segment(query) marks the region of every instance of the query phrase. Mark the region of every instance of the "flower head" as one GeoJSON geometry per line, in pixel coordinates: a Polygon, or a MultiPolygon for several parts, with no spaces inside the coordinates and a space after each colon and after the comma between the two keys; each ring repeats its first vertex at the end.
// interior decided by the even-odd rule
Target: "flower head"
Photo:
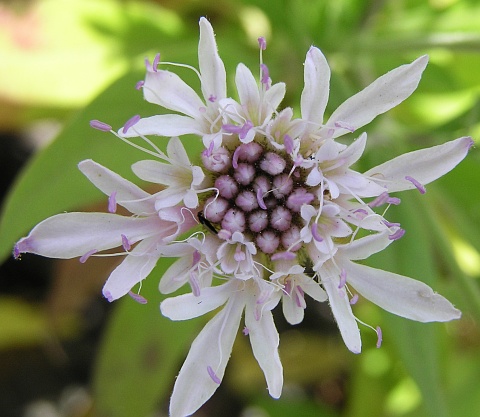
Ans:
{"type": "MultiPolygon", "coordinates": [[[[391,245],[405,233],[398,223],[385,219],[386,211],[376,212],[377,207],[401,202],[388,193],[410,189],[425,193],[425,185],[453,169],[466,155],[473,141],[466,136],[445,144],[403,155],[360,174],[351,167],[363,154],[368,136],[363,132],[348,146],[335,141],[338,136],[354,132],[408,97],[416,89],[428,60],[426,56],[391,71],[345,102],[324,122],[324,113],[328,101],[330,69],[321,51],[313,46],[306,55],[304,74],[305,86],[300,100],[301,117],[295,119],[291,108],[276,111],[285,93],[284,83],[273,83],[264,61],[260,61],[258,81],[245,65],[239,63],[235,79],[239,100],[227,96],[224,65],[218,55],[212,27],[204,17],[200,21],[199,66],[200,95],[172,72],[158,68],[159,56],[147,66],[147,77],[142,87],[147,100],[177,113],[144,118],[135,116],[115,135],[129,143],[128,137],[140,136],[154,149],[146,151],[156,159],[136,162],[131,168],[139,178],[165,187],[152,195],[92,161],[81,162],[80,169],[101,190],[107,194],[109,214],[87,213],[60,214],[44,221],[16,244],[15,255],[26,252],[61,258],[80,256],[82,261],[100,251],[119,246],[126,258],[105,284],[104,293],[109,300],[117,299],[146,277],[161,256],[179,257],[162,277],[159,289],[167,295],[188,284],[192,292],[168,298],[160,304],[162,313],[173,320],[187,320],[221,308],[195,339],[174,386],[170,409],[172,417],[191,415],[213,394],[222,379],[243,314],[246,334],[250,340],[253,353],[264,373],[270,395],[279,398],[283,383],[282,368],[278,352],[279,338],[271,311],[281,302],[286,320],[293,325],[302,321],[306,306],[305,293],[319,303],[328,300],[347,348],[358,354],[361,349],[360,332],[351,306],[360,295],[395,314],[417,321],[446,321],[461,317],[450,302],[419,281],[355,263],[391,245]],[[205,146],[194,165],[178,136],[195,133],[205,146]],[[165,155],[144,135],[172,136],[165,155]],[[114,214],[117,202],[132,213],[131,218],[114,214]]],[[[109,125],[94,120],[91,126],[107,132],[109,125]]],[[[261,56],[266,47],[265,39],[259,38],[261,56]]]]}

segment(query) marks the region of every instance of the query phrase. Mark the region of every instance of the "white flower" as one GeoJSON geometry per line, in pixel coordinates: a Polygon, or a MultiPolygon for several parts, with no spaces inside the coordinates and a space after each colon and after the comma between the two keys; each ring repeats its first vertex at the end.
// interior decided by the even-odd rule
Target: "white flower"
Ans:
{"type": "Polygon", "coordinates": [[[404,276],[362,265],[352,261],[365,259],[371,255],[382,250],[392,242],[389,238],[388,232],[384,232],[358,239],[348,245],[338,245],[336,253],[332,259],[325,262],[317,271],[320,276],[321,282],[328,295],[329,302],[346,346],[354,353],[361,353],[361,341],[356,319],[353,315],[349,297],[350,286],[363,296],[391,313],[410,319],[422,322],[438,321],[442,322],[460,318],[461,314],[448,300],[436,293],[427,285],[419,281],[404,276]]]}
{"type": "Polygon", "coordinates": [[[283,383],[282,367],[278,353],[279,337],[273,319],[271,311],[279,301],[278,292],[273,293],[273,287],[261,279],[242,280],[233,279],[219,286],[204,289],[199,296],[187,294],[167,299],[161,303],[162,314],[173,320],[187,320],[207,313],[225,304],[222,310],[211,319],[193,342],[187,357],[176,380],[170,404],[170,417],[186,416],[193,413],[206,401],[211,397],[221,382],[239,326],[243,311],[245,311],[245,333],[249,337],[254,355],[265,375],[270,395],[275,398],[280,397],[283,383]],[[270,293],[277,296],[269,298],[270,293]]]}
{"type": "Polygon", "coordinates": [[[80,257],[83,263],[88,257],[102,251],[117,247],[123,247],[122,255],[127,255],[122,263],[112,272],[103,289],[103,293],[110,302],[128,293],[132,287],[147,277],[156,264],[161,255],[162,247],[170,242],[177,236],[192,227],[195,223],[191,215],[185,215],[180,207],[173,207],[157,213],[152,196],[124,178],[91,160],[85,160],[79,164],[79,168],[96,187],[109,196],[109,208],[114,211],[115,202],[121,205],[135,215],[130,217],[109,213],[66,213],[55,215],[38,224],[27,237],[21,239],[15,246],[15,253],[17,257],[22,253],[27,252],[53,258],[67,258],[80,257]]]}
{"type": "Polygon", "coordinates": [[[221,141],[221,128],[222,124],[219,107],[219,100],[226,98],[226,75],[224,65],[218,54],[213,29],[208,20],[202,17],[200,21],[200,39],[198,47],[199,73],[203,98],[199,97],[195,91],[178,76],[170,71],[157,69],[158,57],[153,64],[147,63],[147,73],[143,89],[145,100],[181,114],[174,114],[158,115],[141,119],[132,127],[128,129],[120,129],[119,134],[124,137],[132,137],[146,135],[173,136],[179,136],[187,134],[196,134],[202,137],[206,146],[213,142],[221,141]]]}
{"type": "MultiPolygon", "coordinates": [[[[276,111],[286,91],[283,83],[272,84],[267,67],[261,62],[261,76],[258,83],[249,69],[240,63],[235,76],[239,101],[226,96],[225,69],[218,55],[212,26],[203,17],[200,21],[199,61],[202,98],[174,73],[157,69],[158,59],[148,64],[144,92],[146,100],[178,113],[131,119],[116,136],[129,143],[127,136],[141,136],[154,150],[145,151],[161,159],[136,162],[131,168],[139,178],[166,187],[153,196],[91,160],[80,163],[80,170],[109,197],[109,214],[89,213],[60,214],[42,222],[15,245],[15,256],[25,251],[58,258],[81,256],[82,261],[96,252],[122,245],[126,258],[105,283],[104,294],[110,301],[120,297],[148,275],[160,256],[179,257],[167,270],[158,287],[167,295],[188,284],[192,293],[167,298],[160,306],[163,314],[173,320],[185,320],[200,316],[223,306],[197,336],[176,380],[170,407],[171,417],[182,417],[194,413],[215,391],[222,379],[243,314],[253,353],[264,373],[270,395],[279,398],[283,383],[282,368],[278,353],[279,338],[271,311],[282,299],[283,312],[289,324],[301,323],[306,306],[305,293],[320,303],[328,299],[346,346],[355,354],[361,351],[360,333],[350,304],[357,296],[353,290],[392,313],[417,321],[446,321],[461,317],[452,304],[419,281],[355,263],[382,250],[403,235],[404,229],[375,211],[378,206],[401,203],[388,193],[416,188],[423,194],[425,185],[453,169],[466,155],[473,142],[468,136],[445,144],[399,156],[362,174],[351,168],[364,152],[367,136],[364,132],[348,146],[337,142],[336,137],[354,131],[406,99],[416,89],[428,60],[425,55],[384,75],[339,106],[324,124],[323,119],[329,93],[330,70],[323,54],[313,46],[306,55],[304,75],[305,83],[301,98],[301,118],[294,119],[292,108],[276,111]],[[204,145],[198,166],[192,163],[177,135],[196,134],[204,145]],[[145,135],[171,136],[165,156],[145,135]],[[114,214],[117,202],[132,212],[132,218],[114,214]]],[[[107,124],[92,120],[91,126],[104,131],[112,130],[107,124]]],[[[259,46],[263,52],[267,43],[260,37],[259,46]]]]}
{"type": "Polygon", "coordinates": [[[137,176],[142,180],[165,185],[166,189],[156,194],[155,208],[157,211],[167,207],[171,207],[179,203],[183,202],[187,208],[193,209],[198,207],[198,193],[204,191],[202,188],[205,178],[203,171],[199,166],[193,166],[190,161],[181,141],[176,137],[172,137],[167,146],[167,163],[160,162],[155,160],[145,160],[137,162],[132,165],[132,169],[137,176]]]}

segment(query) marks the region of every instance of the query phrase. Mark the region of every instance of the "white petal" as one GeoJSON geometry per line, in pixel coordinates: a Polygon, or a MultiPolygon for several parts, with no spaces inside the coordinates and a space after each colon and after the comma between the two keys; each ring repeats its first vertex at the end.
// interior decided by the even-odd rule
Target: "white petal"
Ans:
{"type": "Polygon", "coordinates": [[[266,120],[270,120],[271,116],[280,104],[285,96],[286,88],[285,83],[280,82],[273,85],[264,93],[264,102],[262,112],[264,113],[261,117],[265,120],[258,120],[258,123],[262,123],[266,120]]]}
{"type": "Polygon", "coordinates": [[[210,366],[217,377],[222,380],[238,329],[245,302],[241,292],[234,297],[230,299],[226,306],[214,318],[210,320],[193,342],[188,355],[180,371],[175,383],[170,403],[170,417],[184,417],[192,414],[211,397],[219,386],[210,376],[207,370],[210,366]]]}
{"type": "Polygon", "coordinates": [[[367,171],[364,175],[370,177],[374,180],[378,179],[379,184],[386,186],[389,192],[399,191],[416,188],[413,183],[405,179],[406,175],[411,177],[423,185],[427,184],[442,176],[451,170],[464,159],[473,143],[471,137],[463,137],[444,144],[404,154],[367,171]]]}
{"type": "Polygon", "coordinates": [[[226,74],[224,65],[218,54],[213,29],[208,20],[203,17],[199,20],[200,32],[200,37],[198,49],[198,57],[201,76],[201,88],[206,101],[212,96],[217,100],[221,99],[226,97],[226,74]]]}
{"type": "Polygon", "coordinates": [[[78,164],[80,171],[99,189],[107,195],[111,195],[115,191],[117,202],[132,213],[139,214],[151,214],[154,210],[153,199],[146,199],[151,195],[114,172],[91,160],[84,160],[78,164]],[[136,201],[144,199],[144,201],[136,201]]]}
{"type": "Polygon", "coordinates": [[[344,150],[339,154],[339,158],[345,161],[345,166],[349,167],[357,161],[362,155],[365,149],[367,138],[367,134],[364,132],[355,140],[344,150]]]}
{"type": "Polygon", "coordinates": [[[304,317],[304,308],[298,306],[291,296],[285,295],[282,298],[282,309],[284,316],[286,320],[289,324],[294,325],[298,324],[302,322],[304,317]]]}
{"type": "Polygon", "coordinates": [[[327,271],[326,275],[322,267],[320,271],[323,285],[328,295],[331,309],[336,321],[345,344],[349,350],[355,353],[361,353],[361,341],[360,334],[357,323],[351,309],[348,297],[344,289],[338,290],[339,280],[338,276],[331,276],[327,271]],[[341,290],[344,294],[339,294],[341,290]]]}
{"type": "Polygon", "coordinates": [[[17,244],[17,248],[21,253],[28,252],[47,257],[66,259],[84,255],[93,250],[100,251],[120,246],[122,245],[122,233],[133,243],[156,234],[169,230],[171,223],[163,222],[155,216],[144,218],[126,217],[114,214],[100,213],[63,213],[51,217],[38,224],[27,237],[20,240],[17,244]]]}
{"type": "Polygon", "coordinates": [[[372,255],[381,251],[390,245],[393,241],[388,238],[390,232],[387,230],[380,233],[375,233],[355,240],[348,244],[342,245],[338,245],[339,256],[352,260],[360,260],[365,259],[372,255]]]}
{"type": "Polygon", "coordinates": [[[204,104],[193,89],[178,76],[170,71],[162,70],[153,71],[151,68],[148,68],[145,83],[143,87],[144,96],[146,100],[152,103],[157,104],[168,109],[179,112],[194,118],[202,118],[201,108],[205,108],[204,104]]]}
{"type": "Polygon", "coordinates": [[[319,302],[325,302],[328,298],[326,293],[317,282],[313,279],[307,276],[303,276],[300,280],[300,284],[303,291],[315,300],[319,302]]]}
{"type": "Polygon", "coordinates": [[[253,353],[256,359],[264,373],[267,383],[269,394],[274,398],[279,398],[281,394],[283,385],[283,371],[278,352],[279,340],[279,336],[274,323],[271,311],[263,311],[261,316],[258,322],[254,317],[254,309],[257,307],[253,298],[253,305],[247,304],[245,314],[245,323],[248,330],[253,353]]]}
{"type": "Polygon", "coordinates": [[[188,157],[187,153],[182,143],[178,137],[172,137],[169,141],[167,145],[167,153],[169,157],[179,164],[186,166],[190,166],[190,161],[188,157]]]}
{"type": "Polygon", "coordinates": [[[105,284],[102,291],[105,297],[111,302],[125,295],[138,283],[147,277],[155,266],[159,258],[159,253],[155,251],[158,238],[150,238],[139,243],[124,260],[111,274],[105,284]]]}
{"type": "Polygon", "coordinates": [[[443,322],[460,318],[461,314],[448,300],[436,293],[427,285],[419,281],[400,275],[351,262],[341,263],[347,273],[347,281],[363,296],[384,309],[399,316],[422,322],[429,322],[436,321],[443,322]]]}
{"type": "Polygon", "coordinates": [[[229,297],[234,293],[235,290],[234,281],[215,287],[202,288],[198,297],[190,293],[181,295],[165,299],[160,306],[162,314],[172,320],[186,320],[201,316],[217,308],[226,302],[229,297]]]}
{"type": "Polygon", "coordinates": [[[322,52],[317,48],[311,47],[307,54],[304,69],[304,81],[305,85],[301,97],[301,115],[303,119],[320,124],[322,123],[325,109],[328,101],[329,95],[330,69],[328,64],[322,52]]]}
{"type": "Polygon", "coordinates": [[[256,80],[250,70],[243,64],[238,64],[235,79],[236,84],[241,105],[248,115],[251,121],[255,123],[258,117],[257,113],[260,100],[259,92],[256,80]]]}
{"type": "Polygon", "coordinates": [[[191,171],[182,166],[168,164],[153,160],[145,160],[134,163],[131,167],[134,173],[142,180],[154,183],[172,186],[179,186],[184,185],[189,186],[191,181],[191,171]]]}
{"type": "MultiPolygon", "coordinates": [[[[380,77],[362,91],[348,99],[335,110],[326,124],[326,127],[321,131],[328,131],[329,128],[334,127],[337,122],[350,126],[355,130],[365,125],[371,121],[377,116],[387,111],[396,106],[410,96],[417,87],[423,72],[428,62],[428,56],[424,55],[410,64],[403,65],[387,73],[380,77]]],[[[337,137],[349,132],[349,130],[340,128],[335,130],[333,137],[337,137]]]]}
{"type": "Polygon", "coordinates": [[[189,252],[190,256],[187,254],[178,253],[174,256],[182,256],[177,260],[166,270],[161,279],[159,285],[159,291],[164,294],[169,294],[175,291],[181,287],[187,282],[189,277],[188,274],[192,266],[193,259],[192,257],[193,247],[189,252]]]}
{"type": "Polygon", "coordinates": [[[174,114],[163,114],[140,119],[140,120],[124,133],[122,127],[118,132],[119,135],[123,137],[134,137],[152,135],[165,136],[169,137],[174,136],[179,136],[187,134],[202,134],[202,124],[192,117],[174,114]]]}

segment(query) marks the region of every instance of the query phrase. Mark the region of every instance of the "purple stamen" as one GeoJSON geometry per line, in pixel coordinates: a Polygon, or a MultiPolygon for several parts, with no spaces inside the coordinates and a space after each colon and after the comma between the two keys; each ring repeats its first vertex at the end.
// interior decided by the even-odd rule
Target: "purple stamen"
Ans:
{"type": "Polygon", "coordinates": [[[241,262],[245,260],[246,259],[246,255],[245,254],[241,249],[240,245],[239,244],[236,248],[234,256],[235,261],[237,262],[241,262]]]}
{"type": "Polygon", "coordinates": [[[400,228],[397,231],[390,235],[388,237],[389,240],[397,240],[401,238],[405,234],[405,230],[400,228]]]}
{"type": "Polygon", "coordinates": [[[153,71],[156,72],[157,72],[157,68],[160,61],[160,53],[157,53],[153,61],[152,68],[153,71]]]}
{"type": "Polygon", "coordinates": [[[117,192],[115,191],[109,196],[108,201],[108,211],[111,213],[115,213],[117,208],[116,196],[117,192]]]}
{"type": "Polygon", "coordinates": [[[288,154],[290,154],[293,152],[294,146],[294,142],[292,138],[287,134],[285,135],[284,136],[284,143],[285,149],[288,154]]]}
{"type": "Polygon", "coordinates": [[[131,248],[131,244],[126,236],[127,235],[122,234],[121,236],[122,240],[122,245],[124,249],[124,250],[128,252],[131,248]]]}
{"type": "Polygon", "coordinates": [[[311,232],[314,239],[318,242],[322,242],[323,240],[323,239],[319,233],[318,231],[318,227],[317,223],[312,223],[311,228],[311,232]]]}
{"type": "Polygon", "coordinates": [[[99,251],[97,249],[93,249],[89,251],[79,258],[80,263],[85,263],[89,257],[99,251]]]}
{"type": "Polygon", "coordinates": [[[368,206],[372,208],[380,206],[386,203],[389,197],[389,194],[386,192],[381,193],[379,196],[369,203],[368,202],[368,206]]]}
{"type": "Polygon", "coordinates": [[[135,115],[126,122],[123,128],[123,134],[126,134],[129,129],[137,123],[141,118],[139,115],[135,115]]]}
{"type": "Polygon", "coordinates": [[[342,289],[345,286],[346,282],[346,270],[342,268],[340,275],[340,279],[338,287],[338,289],[342,289]]]}
{"type": "Polygon", "coordinates": [[[387,203],[390,204],[395,205],[399,205],[401,203],[401,199],[396,197],[390,197],[387,199],[387,203]]]}
{"type": "Polygon", "coordinates": [[[218,98],[214,95],[212,94],[211,93],[208,99],[208,101],[212,102],[212,103],[216,101],[217,99],[218,98]]]}
{"type": "Polygon", "coordinates": [[[139,90],[144,86],[145,82],[144,80],[140,80],[142,81],[138,81],[135,86],[135,89],[138,90],[139,90]]]}
{"type": "Polygon", "coordinates": [[[112,130],[112,127],[109,125],[105,123],[98,120],[91,120],[89,123],[92,128],[102,131],[108,132],[112,130]]]}
{"type": "Polygon", "coordinates": [[[197,250],[196,249],[193,253],[193,256],[192,267],[196,266],[200,261],[201,259],[201,255],[199,251],[197,250]]]}
{"type": "Polygon", "coordinates": [[[269,88],[269,84],[270,80],[268,67],[264,64],[260,64],[261,71],[262,75],[261,82],[266,88],[267,89],[269,88]]]}
{"type": "Polygon", "coordinates": [[[14,248],[13,253],[15,259],[20,259],[21,255],[20,248],[19,250],[18,244],[15,244],[14,248]]]}
{"type": "Polygon", "coordinates": [[[242,331],[242,332],[246,337],[249,333],[249,329],[245,326],[242,331]]]}
{"type": "Polygon", "coordinates": [[[261,50],[265,50],[266,48],[266,39],[263,37],[259,37],[258,39],[258,43],[259,47],[261,50]]]}
{"type": "Polygon", "coordinates": [[[265,204],[263,197],[263,192],[261,188],[258,188],[256,194],[256,196],[259,207],[263,209],[263,210],[267,210],[267,206],[265,204]]]}
{"type": "Polygon", "coordinates": [[[345,122],[339,121],[338,121],[334,123],[335,127],[345,129],[351,132],[354,132],[355,130],[355,128],[351,125],[345,122]]]}
{"type": "Polygon", "coordinates": [[[409,176],[405,176],[405,178],[406,180],[411,182],[419,191],[421,194],[425,194],[426,192],[426,191],[425,187],[416,180],[413,178],[409,176]]]}
{"type": "Polygon", "coordinates": [[[213,370],[211,366],[207,366],[207,371],[210,377],[216,384],[220,385],[221,381],[213,370]]]}
{"type": "Polygon", "coordinates": [[[377,340],[376,347],[379,348],[381,347],[382,342],[383,338],[382,331],[379,325],[378,327],[377,325],[376,330],[377,336],[377,340]]]}
{"type": "Polygon", "coordinates": [[[350,300],[350,305],[352,305],[356,304],[359,298],[359,295],[358,294],[354,294],[352,298],[350,300]]]}
{"type": "Polygon", "coordinates": [[[387,227],[400,227],[400,223],[393,223],[388,221],[384,219],[383,222],[387,227]]]}
{"type": "Polygon", "coordinates": [[[130,292],[129,290],[128,295],[137,302],[141,304],[146,304],[148,303],[147,299],[142,296],[131,291],[130,292]]]}
{"type": "Polygon", "coordinates": [[[206,149],[204,150],[205,154],[205,156],[210,157],[212,155],[214,147],[214,141],[211,141],[209,145],[208,149],[206,149]]]}
{"type": "Polygon", "coordinates": [[[196,297],[200,296],[200,286],[199,284],[197,275],[193,272],[190,272],[190,277],[189,281],[192,291],[193,295],[196,297]]]}
{"type": "Polygon", "coordinates": [[[222,129],[227,133],[229,133],[238,134],[240,139],[244,139],[247,135],[251,128],[253,128],[253,124],[252,122],[247,120],[244,124],[240,126],[238,125],[228,124],[222,125],[222,129]]]}

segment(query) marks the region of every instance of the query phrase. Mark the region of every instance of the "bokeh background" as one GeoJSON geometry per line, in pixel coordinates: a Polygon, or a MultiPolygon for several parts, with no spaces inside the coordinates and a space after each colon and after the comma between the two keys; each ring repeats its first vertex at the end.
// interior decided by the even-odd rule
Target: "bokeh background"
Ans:
{"type": "MultiPolygon", "coordinates": [[[[76,164],[89,157],[133,180],[129,164],[146,156],[107,134],[89,129],[88,120],[99,119],[118,127],[135,114],[150,116],[162,110],[146,103],[134,86],[143,76],[143,59],[161,51],[163,60],[197,65],[198,17],[207,16],[216,31],[220,54],[226,65],[232,95],[234,70],[239,61],[258,69],[257,36],[266,36],[268,47],[263,56],[273,80],[287,82],[287,94],[282,106],[293,106],[298,113],[305,53],[312,44],[322,48],[332,68],[331,97],[327,112],[387,71],[427,53],[431,59],[418,89],[410,99],[364,128],[370,137],[367,152],[357,169],[364,170],[403,152],[435,145],[466,135],[480,139],[480,3],[475,0],[201,0],[129,1],[101,0],[21,0],[0,2],[0,158],[3,211],[0,231],[0,345],[0,415],[4,417],[166,417],[172,385],[192,340],[207,318],[200,318],[187,323],[173,323],[159,315],[157,283],[169,262],[162,262],[141,288],[149,303],[141,306],[129,298],[110,304],[101,297],[101,288],[116,260],[91,258],[84,266],[77,261],[53,261],[27,255],[15,262],[10,256],[14,242],[47,216],[63,211],[107,209],[105,198],[77,171],[76,164]]],[[[239,336],[221,388],[194,416],[271,417],[477,417],[480,412],[480,157],[475,146],[463,163],[447,176],[428,186],[428,194],[402,193],[402,205],[390,208],[389,219],[401,222],[408,234],[384,252],[367,261],[370,265],[424,280],[463,311],[462,320],[444,324],[419,324],[392,316],[367,302],[359,302],[354,311],[363,322],[383,327],[383,347],[375,349],[376,333],[362,325],[363,354],[354,356],[344,346],[327,305],[308,304],[305,322],[293,328],[276,316],[281,338],[280,352],[285,371],[285,389],[281,400],[271,399],[247,341],[239,336]]],[[[198,82],[190,71],[178,68],[178,73],[198,88],[198,82]]]]}

